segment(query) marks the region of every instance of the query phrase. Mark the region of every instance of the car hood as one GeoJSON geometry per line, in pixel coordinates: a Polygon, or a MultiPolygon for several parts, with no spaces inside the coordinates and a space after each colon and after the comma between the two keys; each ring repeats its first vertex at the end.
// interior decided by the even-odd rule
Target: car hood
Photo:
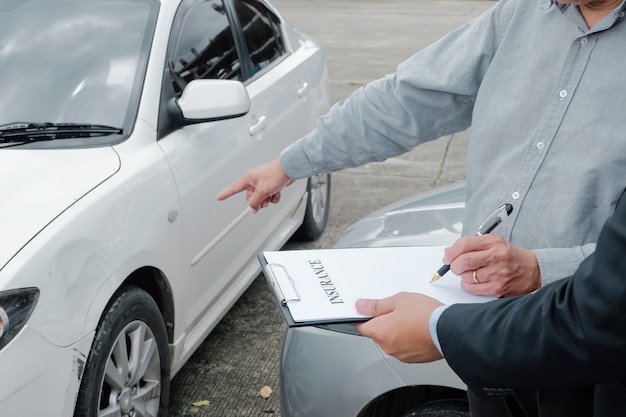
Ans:
{"type": "Polygon", "coordinates": [[[465,204],[465,182],[460,182],[421,193],[387,206],[372,213],[349,226],[334,246],[338,248],[349,247],[421,246],[449,245],[459,238],[461,233],[463,213],[465,204]]]}
{"type": "Polygon", "coordinates": [[[61,213],[112,175],[119,169],[120,162],[116,153],[109,147],[102,148],[74,149],[0,150],[0,192],[3,196],[0,208],[3,218],[0,224],[0,269],[4,268],[8,261],[36,235],[61,213]]]}

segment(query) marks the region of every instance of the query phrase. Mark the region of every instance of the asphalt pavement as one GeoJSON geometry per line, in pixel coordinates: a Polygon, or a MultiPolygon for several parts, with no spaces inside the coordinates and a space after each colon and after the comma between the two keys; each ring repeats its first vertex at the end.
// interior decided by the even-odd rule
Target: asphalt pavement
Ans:
{"type": "MultiPolygon", "coordinates": [[[[329,70],[332,103],[343,100],[356,89],[370,81],[395,71],[397,65],[418,50],[434,42],[446,33],[480,14],[495,2],[485,0],[272,0],[274,4],[292,25],[316,39],[325,52],[329,70]]],[[[283,319],[263,278],[259,276],[171,382],[170,417],[202,416],[207,417],[280,417],[279,357],[284,327],[283,319]],[[263,398],[259,393],[266,386],[272,391],[268,398],[263,398]]],[[[330,216],[325,233],[317,241],[309,243],[288,243],[284,249],[319,248],[332,247],[345,228],[361,217],[390,203],[425,190],[465,179],[464,160],[469,132],[463,132],[423,145],[399,157],[333,174],[330,216]]]]}

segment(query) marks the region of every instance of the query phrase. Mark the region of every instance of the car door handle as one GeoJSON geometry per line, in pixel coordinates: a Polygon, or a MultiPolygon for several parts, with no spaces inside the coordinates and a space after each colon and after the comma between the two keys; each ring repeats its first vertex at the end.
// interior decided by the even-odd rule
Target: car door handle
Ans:
{"type": "Polygon", "coordinates": [[[309,89],[309,83],[307,82],[303,82],[301,86],[297,91],[298,97],[301,97],[308,93],[309,89]]]}
{"type": "Polygon", "coordinates": [[[267,125],[266,116],[260,116],[255,124],[250,127],[249,129],[249,133],[252,137],[253,136],[257,133],[263,130],[266,126],[267,125]]]}

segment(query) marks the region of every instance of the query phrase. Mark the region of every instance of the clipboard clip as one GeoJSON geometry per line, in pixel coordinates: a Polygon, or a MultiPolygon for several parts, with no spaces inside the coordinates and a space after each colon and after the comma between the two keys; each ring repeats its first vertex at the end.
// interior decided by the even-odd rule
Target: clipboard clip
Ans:
{"type": "Polygon", "coordinates": [[[295,283],[284,266],[276,263],[267,264],[267,270],[272,278],[271,281],[273,289],[281,305],[286,306],[290,302],[296,302],[301,300],[301,299],[295,287],[295,283]]]}

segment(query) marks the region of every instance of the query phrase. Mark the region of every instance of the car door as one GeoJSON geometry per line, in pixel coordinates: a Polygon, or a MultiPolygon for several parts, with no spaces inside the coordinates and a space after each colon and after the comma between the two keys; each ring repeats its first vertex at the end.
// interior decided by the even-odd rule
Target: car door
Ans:
{"type": "MultiPolygon", "coordinates": [[[[185,279],[189,280],[188,300],[184,309],[186,327],[196,327],[196,334],[201,335],[207,327],[212,327],[256,275],[258,268],[256,255],[273,232],[298,202],[304,187],[294,187],[285,193],[283,202],[274,209],[251,215],[243,196],[237,196],[223,202],[216,202],[216,194],[242,175],[245,170],[276,157],[281,149],[300,134],[288,121],[298,122],[306,112],[304,99],[298,96],[298,83],[306,82],[306,73],[301,66],[291,64],[284,48],[262,56],[264,62],[257,62],[260,68],[253,68],[244,42],[237,32],[241,27],[234,14],[239,2],[248,4],[251,0],[192,0],[182,4],[175,18],[168,54],[168,66],[164,80],[162,108],[179,94],[188,82],[201,78],[235,79],[245,83],[251,103],[250,112],[242,117],[212,122],[193,124],[177,129],[160,122],[159,129],[162,133],[159,143],[169,162],[178,187],[185,233],[184,253],[186,258],[185,279]]],[[[270,32],[257,34],[266,37],[270,32]]]]}

